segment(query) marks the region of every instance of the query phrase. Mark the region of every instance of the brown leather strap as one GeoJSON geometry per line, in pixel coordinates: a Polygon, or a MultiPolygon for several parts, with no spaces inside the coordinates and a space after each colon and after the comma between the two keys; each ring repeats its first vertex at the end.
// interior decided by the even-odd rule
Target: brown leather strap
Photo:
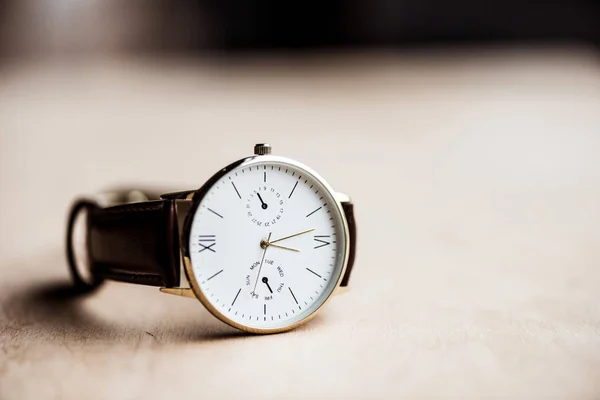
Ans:
{"type": "Polygon", "coordinates": [[[350,247],[349,251],[348,262],[345,273],[342,279],[340,286],[348,286],[355,258],[356,240],[356,226],[354,216],[353,203],[349,202],[342,202],[342,207],[344,211],[347,221],[349,230],[350,242],[350,247]]]}
{"type": "Polygon", "coordinates": [[[145,285],[172,287],[178,285],[180,276],[179,259],[179,243],[177,219],[174,200],[160,200],[127,204],[104,208],[92,209],[88,219],[88,235],[89,256],[92,269],[99,277],[109,279],[145,285]]]}
{"type": "MultiPolygon", "coordinates": [[[[126,204],[105,208],[93,207],[88,216],[88,250],[91,268],[98,280],[109,279],[145,285],[172,287],[179,285],[180,276],[179,243],[177,218],[174,200],[159,200],[126,204]]],[[[341,282],[341,286],[348,286],[355,259],[356,239],[356,226],[354,216],[353,203],[343,201],[342,206],[348,223],[350,239],[350,244],[347,268],[341,282]]]]}

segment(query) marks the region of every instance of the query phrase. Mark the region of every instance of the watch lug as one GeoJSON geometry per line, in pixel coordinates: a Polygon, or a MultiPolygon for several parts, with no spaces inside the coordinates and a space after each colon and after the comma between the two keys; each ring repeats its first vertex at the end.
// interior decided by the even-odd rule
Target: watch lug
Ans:
{"type": "Polygon", "coordinates": [[[161,199],[168,200],[191,200],[194,194],[195,194],[195,190],[185,190],[187,191],[173,192],[172,192],[161,194],[161,199]]]}
{"type": "Polygon", "coordinates": [[[347,293],[349,291],[349,287],[347,286],[339,286],[335,289],[334,294],[335,295],[339,295],[347,293]]]}
{"type": "Polygon", "coordinates": [[[196,298],[191,288],[171,288],[161,287],[160,290],[163,293],[174,295],[191,298],[196,298]]]}
{"type": "Polygon", "coordinates": [[[343,203],[346,202],[350,202],[351,200],[351,198],[346,194],[339,192],[335,192],[334,196],[336,200],[343,203]]]}
{"type": "MultiPolygon", "coordinates": [[[[186,278],[184,260],[184,253],[181,244],[184,243],[183,236],[185,233],[183,228],[184,228],[185,221],[191,209],[192,205],[192,201],[185,199],[176,199],[175,202],[178,224],[179,241],[180,245],[179,251],[180,267],[179,283],[178,288],[189,288],[189,283],[186,278]]],[[[190,195],[191,197],[196,192],[192,191],[190,195]]]]}

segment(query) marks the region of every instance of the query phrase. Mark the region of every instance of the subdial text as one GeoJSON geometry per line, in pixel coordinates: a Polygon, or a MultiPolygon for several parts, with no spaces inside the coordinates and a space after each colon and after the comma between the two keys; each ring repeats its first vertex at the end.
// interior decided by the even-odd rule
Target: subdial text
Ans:
{"type": "Polygon", "coordinates": [[[244,284],[253,299],[258,299],[266,301],[269,301],[280,295],[283,291],[285,287],[285,273],[283,267],[271,259],[265,259],[262,269],[259,276],[255,275],[259,272],[259,260],[251,265],[250,270],[246,275],[244,284]],[[253,288],[254,282],[258,277],[258,282],[255,289],[253,288]]]}
{"type": "Polygon", "coordinates": [[[261,185],[251,192],[247,199],[246,206],[246,212],[252,223],[261,226],[269,227],[277,223],[282,218],[284,211],[284,198],[275,188],[265,185],[261,185]]]}

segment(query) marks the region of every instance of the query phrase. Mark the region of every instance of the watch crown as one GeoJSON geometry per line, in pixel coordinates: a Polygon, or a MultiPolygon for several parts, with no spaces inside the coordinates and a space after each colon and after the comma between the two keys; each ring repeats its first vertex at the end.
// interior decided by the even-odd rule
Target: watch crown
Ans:
{"type": "Polygon", "coordinates": [[[270,144],[263,143],[259,143],[254,146],[254,154],[257,155],[266,155],[271,154],[272,149],[270,144]]]}

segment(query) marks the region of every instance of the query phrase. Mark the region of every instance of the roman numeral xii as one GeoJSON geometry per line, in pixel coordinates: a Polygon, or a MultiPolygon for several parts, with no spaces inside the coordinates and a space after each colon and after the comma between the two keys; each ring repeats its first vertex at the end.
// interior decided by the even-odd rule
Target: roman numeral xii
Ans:
{"type": "Polygon", "coordinates": [[[202,251],[208,250],[216,254],[216,250],[212,248],[216,245],[216,236],[214,235],[199,235],[198,238],[198,243],[202,248],[198,251],[200,252],[204,252],[202,251]]]}

